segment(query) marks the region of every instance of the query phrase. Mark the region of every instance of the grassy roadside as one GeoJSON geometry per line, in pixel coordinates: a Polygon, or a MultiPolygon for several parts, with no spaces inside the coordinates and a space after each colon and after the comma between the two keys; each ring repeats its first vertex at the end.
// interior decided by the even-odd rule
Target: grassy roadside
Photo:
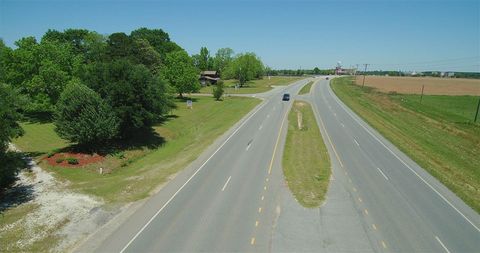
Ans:
{"type": "Polygon", "coordinates": [[[331,168],[328,152],[324,143],[311,107],[308,103],[295,101],[288,117],[288,130],[282,162],[283,171],[288,185],[294,196],[302,206],[313,208],[319,206],[325,198],[328,187],[331,168]]]}
{"type": "MultiPolygon", "coordinates": [[[[197,158],[199,154],[230,127],[258,104],[260,100],[248,98],[232,97],[220,102],[208,97],[195,97],[192,109],[187,109],[184,102],[177,102],[178,108],[173,111],[171,119],[160,125],[154,127],[155,132],[153,138],[159,139],[159,145],[154,147],[144,146],[136,147],[116,155],[107,156],[103,163],[90,165],[80,168],[72,168],[52,167],[44,161],[40,163],[42,167],[54,173],[58,178],[70,181],[70,187],[77,191],[101,197],[108,202],[126,202],[133,201],[147,197],[152,190],[197,158]],[[101,175],[97,172],[100,166],[110,173],[101,175]]],[[[31,124],[25,129],[27,135],[13,142],[26,152],[45,153],[64,146],[65,142],[58,138],[50,124],[31,124]],[[49,145],[44,145],[45,141],[50,138],[55,141],[50,142],[49,145]]]]}
{"type": "Polygon", "coordinates": [[[298,94],[301,95],[305,94],[310,93],[310,90],[313,83],[313,81],[311,81],[304,86],[302,88],[299,92],[298,94]]]}
{"type": "Polygon", "coordinates": [[[471,123],[471,109],[474,98],[467,96],[424,96],[421,105],[418,95],[402,95],[381,93],[369,88],[364,89],[351,84],[350,78],[338,78],[331,82],[332,88],[338,97],[384,136],[431,174],[439,180],[476,211],[480,213],[480,124],[471,123]]]}
{"type": "MultiPolygon", "coordinates": [[[[224,81],[225,89],[225,94],[251,94],[265,92],[270,90],[273,88],[270,86],[280,86],[287,85],[291,83],[305,78],[303,77],[276,76],[271,76],[271,78],[265,77],[262,79],[249,81],[242,87],[236,90],[235,90],[234,86],[239,82],[233,79],[224,81]]],[[[212,94],[213,86],[207,86],[200,89],[199,93],[208,94],[212,94]]]]}

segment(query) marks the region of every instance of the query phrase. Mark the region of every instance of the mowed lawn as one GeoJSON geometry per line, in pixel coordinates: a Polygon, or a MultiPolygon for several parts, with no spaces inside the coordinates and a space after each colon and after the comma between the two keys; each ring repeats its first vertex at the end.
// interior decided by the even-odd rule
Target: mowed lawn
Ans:
{"type": "MultiPolygon", "coordinates": [[[[101,197],[108,202],[127,202],[145,198],[157,187],[197,158],[210,144],[257,105],[261,100],[251,98],[233,97],[227,98],[222,101],[216,101],[209,97],[194,97],[193,109],[187,109],[185,102],[177,101],[177,109],[172,111],[170,119],[160,125],[155,126],[154,130],[159,136],[151,137],[159,140],[159,144],[155,147],[143,146],[134,147],[117,154],[108,155],[103,163],[89,165],[82,168],[67,168],[50,166],[44,161],[40,163],[42,167],[52,172],[61,179],[65,179],[71,182],[71,189],[101,197]],[[102,175],[98,173],[100,166],[109,173],[102,175]]],[[[14,141],[17,146],[27,152],[40,152],[45,153],[63,147],[67,144],[57,136],[53,130],[53,125],[49,124],[27,124],[25,136],[14,141]]]]}
{"type": "Polygon", "coordinates": [[[328,187],[331,170],[331,166],[328,153],[317,124],[311,106],[305,102],[295,101],[289,114],[288,119],[288,129],[282,163],[284,173],[288,186],[299,203],[304,206],[312,208],[317,207],[324,201],[328,187]]]}
{"type": "Polygon", "coordinates": [[[480,213],[480,124],[472,122],[479,97],[465,96],[424,96],[421,104],[419,95],[391,95],[379,92],[367,87],[363,89],[358,86],[352,85],[350,78],[339,78],[332,81],[331,85],[337,96],[372,126],[425,169],[439,180],[455,193],[476,211],[480,213]]]}
{"type": "MultiPolygon", "coordinates": [[[[294,82],[306,78],[304,77],[277,76],[271,76],[270,79],[267,76],[262,79],[254,80],[247,82],[244,86],[237,89],[234,88],[237,83],[238,85],[238,80],[231,79],[224,81],[225,89],[225,94],[251,94],[265,92],[270,90],[273,88],[270,86],[282,86],[290,84],[294,82]]],[[[214,85],[202,87],[199,93],[208,94],[212,94],[213,89],[214,85]]]]}
{"type": "Polygon", "coordinates": [[[60,138],[55,132],[53,123],[29,123],[25,122],[20,124],[25,132],[23,136],[18,138],[14,140],[14,144],[19,147],[23,151],[28,152],[32,152],[34,156],[45,154],[53,150],[63,148],[68,146],[68,142],[60,138]]]}

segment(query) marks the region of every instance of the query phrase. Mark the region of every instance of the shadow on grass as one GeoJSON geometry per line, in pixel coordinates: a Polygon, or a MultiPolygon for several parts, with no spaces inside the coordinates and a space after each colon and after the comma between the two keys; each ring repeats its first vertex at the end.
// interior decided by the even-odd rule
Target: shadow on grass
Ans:
{"type": "Polygon", "coordinates": [[[4,213],[7,209],[13,208],[27,202],[31,201],[34,197],[33,185],[24,185],[18,181],[17,173],[22,169],[29,170],[32,164],[30,158],[28,158],[27,154],[19,152],[8,152],[1,160],[0,168],[2,171],[2,189],[0,189],[0,215],[4,213]]]}
{"type": "Polygon", "coordinates": [[[52,113],[44,112],[39,112],[31,113],[25,112],[23,116],[23,120],[28,122],[31,123],[48,123],[53,122],[53,115],[52,113]]]}
{"type": "MultiPolygon", "coordinates": [[[[163,146],[166,142],[165,138],[161,136],[155,131],[153,127],[141,129],[136,130],[128,136],[123,138],[112,140],[106,143],[98,144],[94,146],[76,145],[76,144],[54,151],[56,153],[62,152],[65,153],[78,153],[89,154],[91,155],[95,153],[103,156],[110,155],[114,155],[124,151],[132,150],[151,149],[155,149],[163,146]]],[[[165,117],[155,125],[161,125],[165,122],[178,117],[179,116],[173,115],[165,116],[165,117]]]]}
{"type": "Polygon", "coordinates": [[[184,94],[183,97],[177,97],[174,99],[178,102],[186,102],[187,100],[191,100],[193,102],[197,102],[198,100],[198,98],[190,97],[189,97],[184,94]]]}

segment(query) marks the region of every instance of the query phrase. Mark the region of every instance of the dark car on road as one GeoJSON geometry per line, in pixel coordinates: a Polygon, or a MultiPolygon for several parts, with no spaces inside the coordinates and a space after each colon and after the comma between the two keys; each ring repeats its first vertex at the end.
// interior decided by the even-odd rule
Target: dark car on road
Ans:
{"type": "Polygon", "coordinates": [[[290,99],[290,94],[289,93],[285,93],[284,95],[283,93],[283,97],[282,100],[285,101],[289,101],[290,99]]]}
{"type": "Polygon", "coordinates": [[[329,80],[329,77],[326,77],[326,80],[329,80]]]}

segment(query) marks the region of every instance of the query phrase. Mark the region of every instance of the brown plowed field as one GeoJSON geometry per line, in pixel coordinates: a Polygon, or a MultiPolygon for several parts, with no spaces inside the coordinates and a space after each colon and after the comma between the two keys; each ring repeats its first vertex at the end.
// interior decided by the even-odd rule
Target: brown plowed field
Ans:
{"type": "MultiPolygon", "coordinates": [[[[424,94],[431,95],[480,95],[480,80],[478,79],[443,78],[425,77],[399,77],[377,76],[366,76],[365,82],[365,86],[373,87],[383,92],[390,92],[394,91],[398,93],[407,94],[420,94],[422,89],[422,85],[425,85],[424,94]]],[[[357,76],[357,84],[361,85],[363,80],[363,76],[357,76]]]]}

